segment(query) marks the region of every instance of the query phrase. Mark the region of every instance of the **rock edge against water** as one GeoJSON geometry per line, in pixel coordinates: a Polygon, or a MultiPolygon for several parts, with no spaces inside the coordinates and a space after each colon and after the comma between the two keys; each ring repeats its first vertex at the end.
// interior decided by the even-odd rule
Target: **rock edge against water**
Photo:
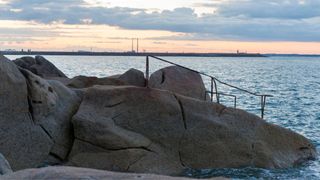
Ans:
{"type": "MultiPolygon", "coordinates": [[[[306,138],[294,132],[267,122],[256,116],[241,110],[226,107],[222,105],[205,101],[206,97],[205,88],[199,74],[188,72],[177,67],[167,67],[151,75],[150,88],[144,88],[145,80],[142,72],[132,69],[122,75],[117,75],[105,78],[81,77],[70,79],[48,61],[38,56],[35,61],[30,57],[17,60],[17,65],[0,55],[0,151],[8,161],[14,171],[53,165],[64,165],[122,172],[149,173],[167,175],[181,175],[187,169],[234,168],[250,167],[271,168],[284,168],[296,166],[302,163],[315,158],[316,152],[314,145],[306,138]]],[[[4,160],[0,168],[5,173],[10,171],[4,160]]],[[[39,169],[40,175],[42,171],[55,173],[55,168],[39,169]]],[[[39,170],[27,170],[25,175],[39,170]]],[[[78,170],[74,170],[75,176],[78,176],[78,170]]],[[[58,172],[64,169],[57,167],[58,172]]],[[[83,170],[85,174],[89,170],[83,170]]]]}
{"type": "MultiPolygon", "coordinates": [[[[45,168],[35,169],[30,169],[19,171],[15,173],[6,175],[1,177],[2,180],[25,179],[36,180],[40,179],[45,180],[59,179],[60,180],[80,179],[93,180],[101,179],[124,180],[129,180],[133,179],[146,180],[192,180],[191,178],[173,177],[159,175],[147,174],[120,173],[114,172],[83,168],[69,167],[49,167],[45,168]]],[[[217,177],[219,178],[211,178],[211,180],[225,180],[226,178],[217,177]]]]}

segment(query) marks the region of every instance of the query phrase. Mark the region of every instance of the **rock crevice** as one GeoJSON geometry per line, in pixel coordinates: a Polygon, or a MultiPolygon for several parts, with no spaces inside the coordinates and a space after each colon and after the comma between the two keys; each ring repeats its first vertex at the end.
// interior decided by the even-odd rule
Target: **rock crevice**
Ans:
{"type": "Polygon", "coordinates": [[[179,105],[182,117],[183,124],[185,129],[187,129],[187,124],[185,114],[184,108],[182,103],[177,96],[177,95],[174,94],[174,96],[177,101],[179,105]]]}
{"type": "Polygon", "coordinates": [[[96,146],[102,149],[104,149],[108,151],[118,151],[133,150],[142,150],[154,153],[156,153],[156,152],[148,148],[150,146],[145,147],[143,146],[133,147],[129,147],[113,148],[107,148],[100,145],[95,144],[89,141],[88,141],[81,139],[80,139],[76,137],[75,139],[79,141],[80,141],[93,145],[91,146],[96,146]]]}

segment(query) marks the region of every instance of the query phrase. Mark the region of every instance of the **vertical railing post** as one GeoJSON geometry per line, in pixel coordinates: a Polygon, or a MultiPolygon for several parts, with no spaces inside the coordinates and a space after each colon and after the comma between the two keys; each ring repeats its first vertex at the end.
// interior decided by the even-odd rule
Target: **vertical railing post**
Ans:
{"type": "Polygon", "coordinates": [[[264,118],[264,114],[263,101],[263,96],[261,96],[261,118],[263,119],[264,118]]]}
{"type": "Polygon", "coordinates": [[[211,78],[211,93],[210,91],[211,95],[211,102],[213,102],[213,97],[214,91],[213,93],[214,84],[214,80],[212,76],[211,78]]]}
{"type": "Polygon", "coordinates": [[[266,100],[267,96],[263,95],[261,97],[261,118],[264,119],[264,115],[266,103],[266,100]]]}
{"type": "Polygon", "coordinates": [[[149,79],[149,56],[146,56],[146,87],[148,87],[149,79]]]}
{"type": "Polygon", "coordinates": [[[212,79],[214,83],[216,94],[216,99],[218,104],[220,104],[219,94],[216,81],[212,76],[212,79]]]}

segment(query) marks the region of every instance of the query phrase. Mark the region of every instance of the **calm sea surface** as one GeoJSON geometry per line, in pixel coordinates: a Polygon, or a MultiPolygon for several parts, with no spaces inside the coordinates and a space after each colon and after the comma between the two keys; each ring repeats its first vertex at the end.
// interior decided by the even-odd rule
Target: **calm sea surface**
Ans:
{"type": "MultiPolygon", "coordinates": [[[[165,57],[166,59],[212,75],[223,81],[249,90],[254,92],[275,95],[267,100],[266,112],[265,119],[269,122],[291,129],[302,134],[310,139],[317,146],[318,152],[320,148],[320,57],[279,57],[257,58],[229,58],[219,57],[215,58],[165,57]]],[[[73,77],[79,75],[83,75],[103,77],[122,73],[131,68],[135,68],[144,71],[145,67],[145,57],[108,57],[46,56],[46,58],[52,62],[69,77],[73,77]]],[[[320,160],[318,159],[297,168],[275,170],[255,169],[257,168],[235,169],[196,170],[188,172],[190,176],[201,177],[205,177],[222,176],[241,179],[245,178],[254,179],[264,178],[271,179],[320,179],[320,160]]],[[[260,113],[260,98],[251,96],[226,87],[218,84],[219,90],[226,93],[230,93],[238,95],[238,107],[259,115],[260,113]]],[[[152,59],[150,67],[152,72],[168,65],[152,59]]],[[[233,98],[222,97],[222,103],[228,106],[233,106],[233,98]]],[[[204,77],[204,81],[209,89],[210,84],[210,80],[204,77]]],[[[18,56],[7,56],[12,60],[18,56]]]]}

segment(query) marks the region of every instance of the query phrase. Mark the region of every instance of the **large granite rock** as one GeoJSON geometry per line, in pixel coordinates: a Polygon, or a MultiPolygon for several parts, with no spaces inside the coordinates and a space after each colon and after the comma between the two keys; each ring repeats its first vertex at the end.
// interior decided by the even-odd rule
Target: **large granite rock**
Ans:
{"type": "Polygon", "coordinates": [[[67,86],[71,81],[71,79],[70,78],[62,77],[47,77],[44,79],[48,80],[52,80],[61,82],[63,85],[67,86]]]}
{"type": "Polygon", "coordinates": [[[77,76],[73,78],[72,78],[67,85],[68,87],[75,88],[86,88],[91,87],[95,85],[117,85],[115,86],[125,85],[125,83],[117,79],[107,77],[105,78],[90,77],[84,76],[77,76]]]}
{"type": "Polygon", "coordinates": [[[10,163],[13,169],[16,170],[32,167],[36,167],[48,154],[53,144],[52,140],[49,138],[40,126],[34,124],[30,111],[28,101],[28,93],[27,84],[25,79],[13,62],[12,62],[1,55],[0,60],[0,132],[0,151],[7,159],[10,163]]]}
{"type": "Polygon", "coordinates": [[[120,80],[126,84],[127,85],[142,87],[145,87],[146,79],[145,81],[144,73],[136,69],[132,68],[131,68],[123,74],[119,75],[112,76],[112,78],[115,78],[120,80]]]}
{"type": "Polygon", "coordinates": [[[129,70],[123,74],[119,75],[115,75],[110,77],[101,78],[93,77],[81,76],[77,76],[68,81],[68,80],[63,79],[67,86],[73,88],[86,88],[91,87],[95,85],[105,85],[118,86],[129,85],[143,87],[145,86],[145,80],[144,73],[138,70],[135,69],[131,69],[129,70]]]}
{"type": "MultiPolygon", "coordinates": [[[[175,177],[164,176],[148,174],[140,174],[120,173],[90,169],[83,168],[67,167],[46,167],[48,168],[34,169],[29,169],[17,172],[1,177],[2,180],[11,180],[15,179],[36,180],[40,179],[43,180],[50,180],[54,179],[63,180],[79,179],[94,180],[106,179],[119,180],[130,180],[134,179],[145,180],[192,180],[191,178],[175,177]]],[[[222,180],[226,178],[217,177],[219,178],[211,178],[211,180],[222,180]]]]}
{"type": "Polygon", "coordinates": [[[0,138],[0,152],[5,156],[12,166],[13,170],[18,170],[28,168],[37,167],[52,157],[61,160],[66,157],[69,147],[72,143],[72,132],[70,119],[77,109],[80,100],[76,94],[59,83],[52,81],[48,82],[33,74],[26,70],[20,70],[24,73],[22,74],[15,64],[11,61],[2,56],[0,56],[0,138]]]}
{"type": "Polygon", "coordinates": [[[57,81],[45,80],[25,69],[21,69],[21,71],[25,77],[27,81],[28,87],[29,107],[34,123],[42,128],[54,143],[54,144],[50,151],[50,155],[54,156],[61,160],[64,160],[70,150],[73,143],[73,132],[72,128],[71,119],[78,109],[81,100],[76,93],[65,86],[61,83],[57,81]]]}
{"type": "Polygon", "coordinates": [[[267,168],[284,168],[293,166],[315,157],[315,148],[306,138],[291,131],[268,123],[256,116],[237,109],[227,108],[221,105],[174,94],[172,92],[146,88],[132,87],[115,87],[97,86],[87,90],[79,110],[73,118],[75,141],[69,157],[69,165],[116,171],[125,171],[141,173],[151,173],[171,175],[178,175],[187,168],[201,169],[206,168],[236,168],[249,166],[267,168]]]}
{"type": "Polygon", "coordinates": [[[24,57],[14,60],[14,63],[22,68],[26,69],[30,71],[35,74],[44,78],[57,77],[62,77],[67,78],[67,76],[62,72],[54,65],[49,61],[44,58],[45,57],[39,56],[34,57],[36,58],[30,57],[24,57]]]}
{"type": "Polygon", "coordinates": [[[3,155],[0,153],[0,176],[6,174],[12,173],[13,172],[10,165],[3,155]]]}
{"type": "Polygon", "coordinates": [[[198,73],[193,72],[176,66],[171,66],[159,70],[152,74],[150,77],[148,85],[149,87],[154,88],[166,90],[186,96],[191,97],[202,100],[209,100],[206,90],[205,86],[201,77],[198,73]]]}

